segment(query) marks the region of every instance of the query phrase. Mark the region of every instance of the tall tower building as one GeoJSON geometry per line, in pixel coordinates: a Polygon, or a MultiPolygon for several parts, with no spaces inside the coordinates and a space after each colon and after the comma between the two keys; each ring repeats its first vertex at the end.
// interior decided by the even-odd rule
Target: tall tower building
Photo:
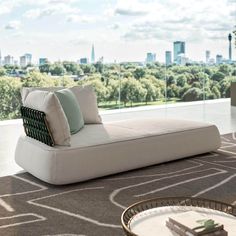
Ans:
{"type": "Polygon", "coordinates": [[[7,56],[5,56],[4,59],[4,65],[13,65],[14,64],[14,60],[13,56],[9,55],[7,56]]]}
{"type": "Polygon", "coordinates": [[[95,55],[94,44],[92,45],[91,58],[91,63],[95,63],[95,55]]]}
{"type": "Polygon", "coordinates": [[[206,64],[208,64],[210,59],[210,51],[208,50],[207,49],[205,53],[206,57],[206,64]]]}
{"type": "Polygon", "coordinates": [[[156,54],[154,53],[147,53],[146,59],[146,63],[154,63],[156,60],[156,54]]]}
{"type": "Polygon", "coordinates": [[[181,54],[185,54],[185,42],[181,41],[175,41],[174,44],[174,62],[177,63],[177,59],[180,53],[181,54]]]}
{"type": "Polygon", "coordinates": [[[228,35],[229,45],[229,61],[232,61],[232,47],[231,43],[232,39],[232,35],[230,34],[228,35]]]}
{"type": "Polygon", "coordinates": [[[32,54],[27,53],[25,54],[24,55],[20,57],[20,66],[23,67],[27,66],[28,65],[32,64],[32,54]]]}
{"type": "Polygon", "coordinates": [[[172,58],[171,51],[166,51],[165,54],[165,61],[167,66],[171,64],[172,64],[172,58]]]}
{"type": "Polygon", "coordinates": [[[21,67],[25,67],[27,65],[26,62],[26,57],[25,56],[21,56],[20,59],[20,65],[21,67]]]}
{"type": "Polygon", "coordinates": [[[218,54],[216,56],[216,63],[217,65],[222,64],[223,58],[223,56],[218,54]]]}
{"type": "Polygon", "coordinates": [[[47,64],[49,62],[47,58],[39,58],[39,66],[47,64]]]}
{"type": "Polygon", "coordinates": [[[27,64],[32,64],[32,54],[28,53],[25,54],[27,64]]]}

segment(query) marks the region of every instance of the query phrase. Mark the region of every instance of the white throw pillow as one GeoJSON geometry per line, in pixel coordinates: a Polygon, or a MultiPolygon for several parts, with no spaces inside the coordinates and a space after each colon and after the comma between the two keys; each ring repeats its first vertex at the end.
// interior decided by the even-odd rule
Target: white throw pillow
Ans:
{"type": "Polygon", "coordinates": [[[24,102],[24,106],[44,112],[45,112],[47,121],[55,143],[57,145],[70,146],[70,130],[68,122],[64,112],[59,101],[57,97],[54,93],[45,91],[36,90],[29,93],[26,98],[24,102]]]}
{"type": "Polygon", "coordinates": [[[82,112],[85,124],[98,124],[102,123],[102,120],[100,115],[99,115],[97,103],[97,98],[92,86],[85,86],[83,87],[79,86],[75,86],[69,89],[71,89],[71,90],[75,95],[76,96],[82,112]]]}
{"type": "Polygon", "coordinates": [[[24,104],[26,98],[30,92],[37,90],[52,92],[56,92],[55,91],[63,89],[63,87],[23,87],[21,91],[22,103],[24,104]]]}

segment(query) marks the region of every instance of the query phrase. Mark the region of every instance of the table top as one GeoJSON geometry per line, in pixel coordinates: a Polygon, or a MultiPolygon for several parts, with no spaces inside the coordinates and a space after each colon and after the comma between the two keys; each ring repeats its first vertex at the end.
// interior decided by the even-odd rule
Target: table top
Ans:
{"type": "Polygon", "coordinates": [[[166,206],[164,207],[159,207],[147,210],[137,214],[130,220],[129,225],[131,231],[135,234],[139,236],[154,236],[158,235],[165,236],[171,236],[176,235],[166,226],[166,222],[168,219],[170,217],[183,212],[192,211],[198,212],[201,216],[201,219],[211,219],[224,225],[224,229],[228,232],[228,236],[236,236],[236,217],[220,211],[200,207],[186,206],[166,206]]]}
{"type": "Polygon", "coordinates": [[[228,232],[228,236],[236,236],[236,207],[229,204],[217,201],[207,199],[187,197],[167,197],[165,198],[158,198],[146,200],[136,203],[127,208],[123,213],[121,219],[122,225],[125,232],[127,236],[155,236],[159,235],[164,236],[171,236],[175,235],[166,225],[166,221],[168,221],[170,216],[174,216],[180,213],[187,212],[191,213],[193,211],[198,213],[202,219],[198,219],[200,220],[211,219],[218,223],[224,224],[224,229],[228,232]]]}

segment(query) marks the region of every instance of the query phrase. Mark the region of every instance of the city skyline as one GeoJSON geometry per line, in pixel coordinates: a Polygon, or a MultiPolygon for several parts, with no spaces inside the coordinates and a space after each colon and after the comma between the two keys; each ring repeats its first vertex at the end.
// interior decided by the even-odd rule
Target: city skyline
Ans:
{"type": "MultiPolygon", "coordinates": [[[[147,52],[145,60],[139,61],[135,61],[141,63],[150,63],[159,62],[163,63],[167,65],[173,64],[184,65],[187,63],[199,63],[212,64],[216,64],[227,63],[225,64],[236,63],[232,58],[232,36],[230,33],[228,36],[229,45],[228,50],[228,58],[220,54],[216,54],[215,57],[211,57],[211,51],[207,50],[205,52],[205,61],[203,60],[199,61],[195,61],[190,58],[186,57],[186,49],[185,51],[186,43],[183,41],[173,41],[173,51],[165,51],[165,62],[158,61],[156,58],[156,53],[151,52],[147,52]],[[172,52],[173,54],[173,62],[172,59],[172,52]]],[[[31,64],[36,65],[43,65],[46,61],[53,62],[59,62],[64,60],[51,61],[47,58],[43,57],[44,58],[37,58],[37,61],[32,59],[32,54],[26,53],[19,57],[19,61],[13,56],[8,54],[8,55],[2,57],[1,50],[0,51],[0,65],[19,65],[23,67],[31,64]]],[[[95,51],[94,44],[92,44],[91,49],[91,58],[85,56],[80,58],[74,62],[81,64],[92,64],[98,61],[104,62],[104,58],[103,56],[96,60],[95,57],[95,51]]],[[[117,61],[112,62],[107,63],[117,63],[117,61]]],[[[67,61],[73,61],[72,59],[67,61]]]]}
{"type": "MultiPolygon", "coordinates": [[[[132,0],[128,1],[120,0],[102,0],[98,3],[94,0],[87,1],[83,0],[42,0],[38,2],[30,0],[14,0],[10,1],[2,0],[0,4],[0,14],[2,22],[0,44],[2,55],[12,55],[18,58],[29,51],[36,58],[47,57],[50,61],[65,60],[71,60],[75,61],[83,57],[90,57],[91,45],[95,45],[97,58],[104,56],[105,62],[124,61],[143,61],[147,52],[156,53],[158,62],[165,62],[165,51],[173,51],[173,41],[186,41],[186,56],[196,61],[205,61],[205,50],[211,51],[211,55],[222,54],[224,58],[228,58],[228,44],[227,37],[232,31],[236,21],[235,0],[216,0],[213,5],[211,0],[192,1],[160,0],[132,0]]],[[[232,60],[236,58],[235,48],[233,46],[232,60]]]]}

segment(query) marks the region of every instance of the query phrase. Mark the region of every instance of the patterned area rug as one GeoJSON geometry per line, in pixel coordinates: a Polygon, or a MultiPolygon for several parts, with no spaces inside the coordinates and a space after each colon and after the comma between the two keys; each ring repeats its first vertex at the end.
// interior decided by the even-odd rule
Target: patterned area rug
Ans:
{"type": "Polygon", "coordinates": [[[9,176],[0,178],[0,235],[41,236],[51,235],[84,236],[119,236],[123,234],[120,222],[120,217],[123,210],[128,206],[140,200],[157,197],[174,196],[190,196],[214,199],[222,201],[236,205],[236,139],[234,134],[222,135],[222,148],[215,153],[210,153],[137,170],[68,186],[54,186],[48,185],[40,181],[26,173],[13,176],[9,176]]]}

